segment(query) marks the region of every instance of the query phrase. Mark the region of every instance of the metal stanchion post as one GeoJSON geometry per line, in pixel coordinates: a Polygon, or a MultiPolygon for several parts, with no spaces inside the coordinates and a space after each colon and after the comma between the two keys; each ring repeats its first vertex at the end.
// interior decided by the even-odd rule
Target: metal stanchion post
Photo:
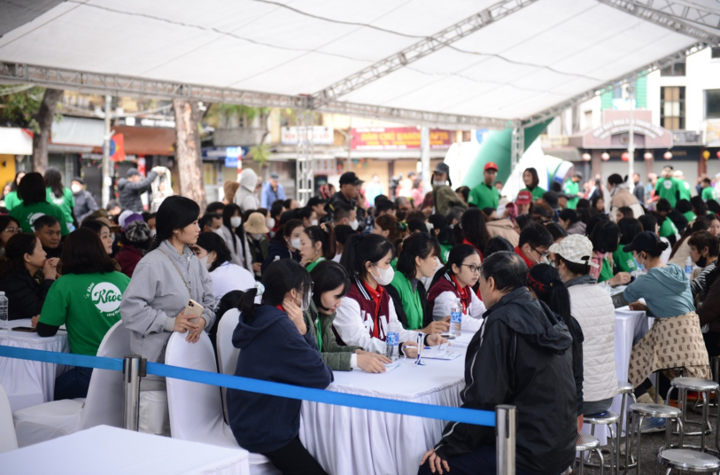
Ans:
{"type": "Polygon", "coordinates": [[[497,475],[515,475],[516,433],[516,407],[511,405],[500,405],[496,407],[496,441],[497,475]]]}
{"type": "Polygon", "coordinates": [[[128,355],[124,357],[123,366],[124,396],[125,403],[124,408],[123,420],[125,429],[136,431],[138,430],[139,412],[140,378],[145,375],[145,359],[138,355],[128,355]]]}

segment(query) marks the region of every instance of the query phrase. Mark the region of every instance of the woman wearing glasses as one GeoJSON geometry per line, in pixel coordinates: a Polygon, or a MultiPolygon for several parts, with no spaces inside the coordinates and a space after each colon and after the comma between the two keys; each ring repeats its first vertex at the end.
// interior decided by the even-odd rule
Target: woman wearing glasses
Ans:
{"type": "Polygon", "coordinates": [[[5,249],[10,238],[16,234],[22,231],[19,224],[17,220],[9,216],[0,216],[0,256],[5,256],[5,249]]]}
{"type": "Polygon", "coordinates": [[[428,310],[432,315],[435,321],[442,320],[450,316],[450,310],[458,298],[461,300],[463,315],[468,315],[476,319],[480,319],[485,311],[485,306],[472,289],[479,279],[481,264],[480,256],[475,248],[469,245],[461,244],[454,247],[449,254],[447,263],[435,275],[428,294],[428,310]]]}

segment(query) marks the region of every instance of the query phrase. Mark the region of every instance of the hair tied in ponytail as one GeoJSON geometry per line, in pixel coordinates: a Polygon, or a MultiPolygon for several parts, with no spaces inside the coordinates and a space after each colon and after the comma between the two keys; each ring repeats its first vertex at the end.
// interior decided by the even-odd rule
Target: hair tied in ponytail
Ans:
{"type": "Polygon", "coordinates": [[[260,281],[256,281],[255,285],[256,293],[257,296],[262,296],[265,291],[265,287],[264,286],[260,281]]]}

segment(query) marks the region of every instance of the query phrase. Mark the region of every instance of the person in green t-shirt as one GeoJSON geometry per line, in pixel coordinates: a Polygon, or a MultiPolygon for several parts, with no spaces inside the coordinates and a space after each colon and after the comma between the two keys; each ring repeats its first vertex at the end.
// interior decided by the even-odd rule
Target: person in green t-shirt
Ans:
{"type": "MultiPolygon", "coordinates": [[[[95,356],[107,331],[121,319],[120,306],[123,294],[130,281],[129,277],[117,271],[115,263],[109,258],[98,235],[89,229],[83,228],[71,233],[65,241],[59,272],[62,276],[49,288],[37,325],[37,332],[40,337],[54,336],[61,325],[66,325],[71,353],[95,356]]],[[[58,377],[55,384],[55,400],[86,397],[92,371],[91,368],[74,367],[58,377]]]]}
{"type": "Polygon", "coordinates": [[[46,187],[46,197],[47,201],[54,204],[60,208],[63,213],[65,224],[71,232],[75,229],[73,211],[75,203],[72,190],[63,186],[61,173],[56,167],[48,167],[44,176],[46,187]]]}
{"type": "Polygon", "coordinates": [[[41,174],[36,172],[32,172],[25,175],[18,187],[18,196],[23,200],[22,204],[18,205],[10,211],[10,216],[17,220],[24,232],[34,233],[33,223],[36,219],[44,215],[50,215],[56,218],[60,222],[61,228],[61,235],[66,236],[69,232],[66,225],[65,216],[61,209],[55,205],[47,202],[47,197],[44,180],[41,174]]]}
{"type": "Polygon", "coordinates": [[[17,206],[22,203],[22,200],[18,197],[17,192],[17,188],[19,184],[22,179],[27,173],[23,171],[19,171],[16,175],[14,180],[11,186],[11,190],[4,198],[4,205],[7,210],[10,211],[17,206]]]}
{"type": "Polygon", "coordinates": [[[693,210],[693,206],[692,206],[691,202],[685,199],[680,199],[677,203],[675,209],[680,213],[687,219],[688,223],[692,223],[697,217],[693,210]]]}
{"type": "Polygon", "coordinates": [[[620,233],[620,242],[618,248],[612,253],[613,259],[613,263],[618,272],[626,272],[630,273],[634,271],[638,270],[632,251],[626,253],[623,249],[625,245],[630,245],[636,235],[643,231],[643,227],[639,220],[632,218],[622,218],[617,222],[620,233]]]}
{"type": "Polygon", "coordinates": [[[526,186],[527,187],[520,191],[529,191],[532,195],[534,201],[542,198],[546,190],[538,186],[539,182],[539,178],[536,169],[531,167],[526,169],[523,173],[523,181],[526,186]]]}
{"type": "Polygon", "coordinates": [[[579,200],[581,196],[580,192],[579,183],[582,179],[582,175],[580,173],[576,173],[571,179],[565,182],[563,190],[564,194],[568,197],[567,206],[568,209],[576,209],[579,200]]]}
{"type": "Polygon", "coordinates": [[[476,207],[480,209],[490,208],[497,209],[499,204],[500,194],[494,184],[497,174],[498,169],[496,163],[490,162],[484,166],[484,181],[472,189],[470,192],[468,200],[468,204],[476,207]]]}
{"type": "Polygon", "coordinates": [[[711,180],[706,176],[702,181],[702,188],[701,197],[703,201],[713,200],[717,200],[717,195],[715,190],[712,186],[711,180]]]}
{"type": "Polygon", "coordinates": [[[678,229],[669,216],[672,211],[669,201],[661,198],[656,204],[656,208],[658,215],[658,223],[659,227],[658,236],[668,238],[672,247],[675,243],[676,237],[679,233],[678,229]]]}
{"type": "Polygon", "coordinates": [[[675,170],[673,173],[673,178],[678,182],[679,188],[679,199],[684,199],[689,201],[691,198],[691,187],[689,183],[685,179],[684,174],[682,170],[675,170]]]}
{"type": "Polygon", "coordinates": [[[675,207],[677,201],[680,197],[680,182],[672,176],[672,167],[666,166],[663,170],[661,178],[658,178],[655,188],[655,190],[660,199],[665,199],[670,203],[671,207],[675,207]]]}

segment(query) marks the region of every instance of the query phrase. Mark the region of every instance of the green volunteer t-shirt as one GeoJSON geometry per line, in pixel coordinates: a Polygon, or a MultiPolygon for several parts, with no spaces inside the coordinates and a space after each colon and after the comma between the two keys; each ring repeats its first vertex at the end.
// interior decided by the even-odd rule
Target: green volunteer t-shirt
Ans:
{"type": "Polygon", "coordinates": [[[441,250],[441,254],[440,259],[442,264],[446,264],[449,256],[449,254],[452,249],[453,245],[451,244],[442,244],[441,242],[440,246],[441,250]]]}
{"type": "Polygon", "coordinates": [[[632,252],[624,252],[622,249],[623,245],[621,244],[618,248],[613,254],[613,260],[615,264],[619,271],[624,272],[632,272],[638,269],[637,268],[634,257],[632,252]]]}
{"type": "Polygon", "coordinates": [[[71,189],[67,188],[63,188],[63,196],[58,198],[54,194],[50,187],[46,188],[47,201],[56,205],[62,210],[66,223],[73,223],[74,220],[73,215],[73,209],[75,205],[74,198],[71,189]]]}
{"type": "Polygon", "coordinates": [[[683,212],[683,216],[688,220],[688,223],[692,223],[697,217],[692,211],[688,211],[684,213],[683,212]]]}
{"type": "Polygon", "coordinates": [[[680,191],[680,184],[677,179],[671,178],[664,178],[660,177],[657,181],[655,189],[658,195],[662,199],[667,199],[670,203],[671,207],[675,207],[678,199],[678,195],[680,191]]]}
{"type": "Polygon", "coordinates": [[[678,179],[677,180],[679,184],[680,199],[684,199],[689,201],[691,198],[691,189],[690,185],[687,181],[678,179]]]}
{"type": "Polygon", "coordinates": [[[102,339],[110,328],[121,319],[120,310],[122,296],[131,279],[118,271],[109,273],[69,274],[61,276],[51,287],[46,297],[40,316],[39,322],[55,326],[66,325],[71,353],[95,356],[102,339]]]}
{"type": "Polygon", "coordinates": [[[10,211],[14,208],[21,204],[22,204],[22,200],[17,196],[17,192],[15,191],[11,191],[4,199],[5,203],[5,207],[10,211]]]}
{"type": "Polygon", "coordinates": [[[660,228],[658,233],[660,237],[664,237],[675,236],[678,232],[677,228],[670,218],[666,218],[660,228]]]}
{"type": "Polygon", "coordinates": [[[499,191],[493,186],[489,186],[482,182],[470,191],[468,200],[468,204],[475,206],[480,209],[489,208],[497,209],[500,197],[499,191]]]}
{"type": "Polygon", "coordinates": [[[607,256],[603,258],[602,265],[599,275],[598,279],[598,283],[600,283],[609,280],[614,276],[611,264],[607,256]]]}
{"type": "Polygon", "coordinates": [[[713,187],[711,186],[707,186],[709,187],[703,188],[702,192],[701,197],[703,201],[713,200],[717,200],[717,195],[713,187]]]}
{"type": "Polygon", "coordinates": [[[579,184],[571,180],[567,180],[564,185],[564,193],[569,196],[576,196],[575,198],[568,199],[567,204],[567,209],[576,209],[579,199],[577,196],[579,194],[579,184]]]}
{"type": "Polygon", "coordinates": [[[35,220],[44,215],[49,215],[57,218],[60,223],[61,231],[61,236],[66,236],[69,232],[66,223],[64,213],[57,205],[46,202],[29,205],[22,204],[10,210],[10,216],[14,218],[19,222],[23,232],[34,233],[33,224],[35,220]]]}
{"type": "Polygon", "coordinates": [[[527,191],[531,193],[533,201],[535,201],[542,198],[544,193],[547,191],[538,186],[531,190],[527,187],[520,191],[527,191]]]}

